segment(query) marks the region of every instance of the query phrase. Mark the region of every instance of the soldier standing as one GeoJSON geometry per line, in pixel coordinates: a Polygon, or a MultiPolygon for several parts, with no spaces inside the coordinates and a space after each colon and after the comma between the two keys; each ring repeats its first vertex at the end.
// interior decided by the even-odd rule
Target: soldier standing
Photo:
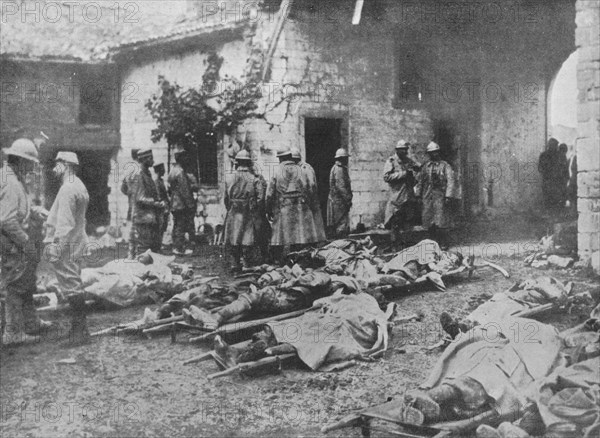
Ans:
{"type": "Polygon", "coordinates": [[[32,172],[38,160],[38,153],[34,143],[27,139],[18,139],[8,148],[3,151],[7,158],[1,169],[0,188],[0,244],[3,291],[5,303],[2,319],[2,345],[35,342],[36,338],[25,333],[34,325],[41,329],[50,324],[37,319],[33,302],[33,295],[36,289],[36,269],[39,259],[35,241],[30,235],[30,222],[36,214],[30,204],[24,182],[27,174],[32,172]]]}
{"type": "Polygon", "coordinates": [[[417,202],[414,190],[416,179],[420,166],[407,156],[410,145],[406,140],[400,140],[395,147],[396,154],[390,157],[386,162],[384,169],[384,181],[389,185],[391,193],[385,212],[385,227],[392,230],[392,241],[395,242],[400,238],[401,231],[405,230],[414,222],[414,218],[417,210],[417,202]]]}
{"type": "Polygon", "coordinates": [[[264,179],[254,174],[252,170],[252,161],[248,151],[242,150],[236,156],[236,171],[226,183],[226,188],[224,201],[227,212],[225,223],[225,244],[231,247],[234,260],[234,270],[238,271],[249,266],[248,260],[251,247],[256,245],[261,246],[263,236],[266,228],[265,203],[265,190],[264,179]]]}
{"type": "Polygon", "coordinates": [[[268,186],[266,198],[266,207],[269,218],[272,222],[272,229],[271,244],[274,248],[275,257],[282,261],[284,253],[289,250],[296,250],[307,244],[316,243],[324,239],[324,231],[316,229],[314,214],[312,207],[313,200],[312,195],[316,189],[310,184],[300,166],[294,162],[289,148],[284,148],[278,152],[279,164],[275,171],[275,175],[271,179],[268,186]]]}
{"type": "Polygon", "coordinates": [[[128,257],[133,260],[135,251],[134,242],[135,239],[134,234],[134,229],[132,221],[132,215],[134,204],[133,195],[134,197],[134,182],[138,173],[139,173],[140,168],[138,160],[138,155],[139,149],[132,149],[131,154],[132,162],[127,165],[129,171],[123,179],[121,187],[121,192],[128,197],[128,203],[127,220],[130,224],[128,244],[128,257]]]}
{"type": "Polygon", "coordinates": [[[430,237],[438,242],[443,249],[447,249],[449,245],[447,230],[451,226],[450,211],[450,205],[451,199],[454,195],[454,174],[450,164],[441,159],[439,145],[434,142],[430,142],[426,150],[430,159],[425,163],[419,176],[419,181],[415,189],[417,196],[422,196],[423,202],[423,209],[422,216],[423,226],[429,230],[430,237]]]}
{"type": "Polygon", "coordinates": [[[70,306],[71,319],[70,340],[76,343],[84,342],[89,339],[86,317],[86,310],[83,286],[81,278],[81,262],[84,256],[88,240],[86,232],[86,214],[89,201],[88,191],[83,183],[75,174],[79,165],[77,155],[73,152],[59,152],[56,157],[56,164],[53,171],[61,179],[61,186],[49,212],[45,242],[49,244],[46,250],[55,271],[59,289],[65,296],[70,306]]]}
{"type": "Polygon", "coordinates": [[[320,203],[316,173],[313,167],[305,161],[302,161],[300,150],[296,147],[291,148],[292,159],[301,169],[304,182],[310,191],[308,199],[310,207],[313,213],[314,222],[313,226],[317,236],[318,242],[324,241],[326,240],[325,227],[320,203]]]}
{"type": "Polygon", "coordinates": [[[159,226],[160,220],[166,208],[166,203],[160,200],[156,186],[153,180],[149,169],[154,163],[152,150],[149,148],[139,150],[138,157],[140,165],[140,171],[137,175],[134,184],[134,206],[132,214],[132,219],[134,231],[134,249],[133,258],[135,258],[149,249],[155,248],[159,231],[159,226]]]}
{"type": "Polygon", "coordinates": [[[336,237],[345,237],[349,232],[349,214],[353,197],[348,168],[349,153],[344,149],[337,149],[335,156],[335,163],[330,172],[329,187],[329,192],[327,208],[327,224],[332,235],[336,237]]]}
{"type": "Polygon", "coordinates": [[[153,252],[160,252],[162,245],[163,237],[168,225],[169,209],[169,200],[168,191],[164,180],[165,170],[164,164],[161,163],[154,166],[154,170],[156,175],[155,183],[159,199],[166,204],[166,208],[164,209],[163,213],[159,218],[159,231],[157,237],[157,241],[153,252]]]}
{"type": "Polygon", "coordinates": [[[178,255],[193,255],[193,249],[186,249],[185,234],[187,233],[191,242],[195,234],[195,228],[194,219],[196,212],[196,202],[193,193],[198,190],[197,183],[193,177],[185,172],[184,168],[184,164],[187,158],[185,151],[180,151],[175,153],[175,159],[176,163],[168,176],[168,180],[171,196],[171,208],[174,222],[173,229],[173,254],[178,255]]]}

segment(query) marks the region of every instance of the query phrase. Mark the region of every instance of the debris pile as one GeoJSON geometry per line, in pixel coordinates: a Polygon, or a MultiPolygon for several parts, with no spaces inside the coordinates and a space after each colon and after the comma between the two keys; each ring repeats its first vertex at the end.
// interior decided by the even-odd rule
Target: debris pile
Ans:
{"type": "Polygon", "coordinates": [[[563,269],[572,267],[575,263],[577,259],[577,221],[573,222],[555,224],[553,234],[542,238],[538,245],[538,249],[524,260],[525,265],[540,269],[551,268],[561,268],[563,269]]]}

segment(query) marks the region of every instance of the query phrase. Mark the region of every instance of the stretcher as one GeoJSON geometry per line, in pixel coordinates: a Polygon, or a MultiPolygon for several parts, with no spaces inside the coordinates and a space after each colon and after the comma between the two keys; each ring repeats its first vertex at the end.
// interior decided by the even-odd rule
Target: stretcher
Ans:
{"type": "Polygon", "coordinates": [[[351,413],[335,423],[322,427],[321,432],[325,433],[351,427],[360,427],[363,437],[371,437],[371,431],[384,432],[386,436],[395,436],[407,438],[420,438],[462,436],[475,429],[482,424],[499,424],[504,421],[514,419],[516,412],[511,412],[500,416],[496,411],[491,410],[468,419],[448,422],[443,422],[425,425],[413,424],[409,421],[417,417],[402,400],[393,400],[383,404],[371,407],[355,413],[351,413]],[[385,429],[380,425],[381,421],[385,424],[385,429]]]}

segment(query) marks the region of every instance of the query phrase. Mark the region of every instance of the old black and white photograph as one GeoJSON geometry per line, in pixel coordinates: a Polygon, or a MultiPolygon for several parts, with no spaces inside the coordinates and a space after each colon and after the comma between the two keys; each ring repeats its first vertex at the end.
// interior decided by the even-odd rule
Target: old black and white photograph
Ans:
{"type": "Polygon", "coordinates": [[[600,436],[600,0],[0,0],[0,436],[8,438],[385,437],[418,438],[592,438],[600,436]]]}

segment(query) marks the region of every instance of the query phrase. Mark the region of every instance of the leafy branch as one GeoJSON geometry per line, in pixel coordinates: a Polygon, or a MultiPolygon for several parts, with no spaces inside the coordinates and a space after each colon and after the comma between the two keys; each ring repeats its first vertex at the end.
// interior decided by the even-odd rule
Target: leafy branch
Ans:
{"type": "MultiPolygon", "coordinates": [[[[305,96],[309,93],[296,92],[289,95],[280,95],[277,102],[267,102],[263,111],[259,111],[259,104],[263,98],[263,90],[260,84],[246,83],[230,76],[220,77],[220,69],[224,59],[213,52],[207,59],[207,67],[202,79],[201,87],[183,89],[179,84],[169,82],[164,76],[159,76],[158,81],[160,92],[154,95],[144,104],[158,126],[150,132],[152,141],[157,142],[164,138],[169,145],[177,145],[184,148],[194,148],[201,144],[201,139],[209,132],[230,134],[248,119],[263,119],[272,129],[279,124],[268,121],[267,115],[285,102],[288,104],[284,118],[280,123],[284,122],[289,116],[293,99],[299,96],[305,96]]],[[[275,98],[270,95],[268,101],[275,98]]]]}

